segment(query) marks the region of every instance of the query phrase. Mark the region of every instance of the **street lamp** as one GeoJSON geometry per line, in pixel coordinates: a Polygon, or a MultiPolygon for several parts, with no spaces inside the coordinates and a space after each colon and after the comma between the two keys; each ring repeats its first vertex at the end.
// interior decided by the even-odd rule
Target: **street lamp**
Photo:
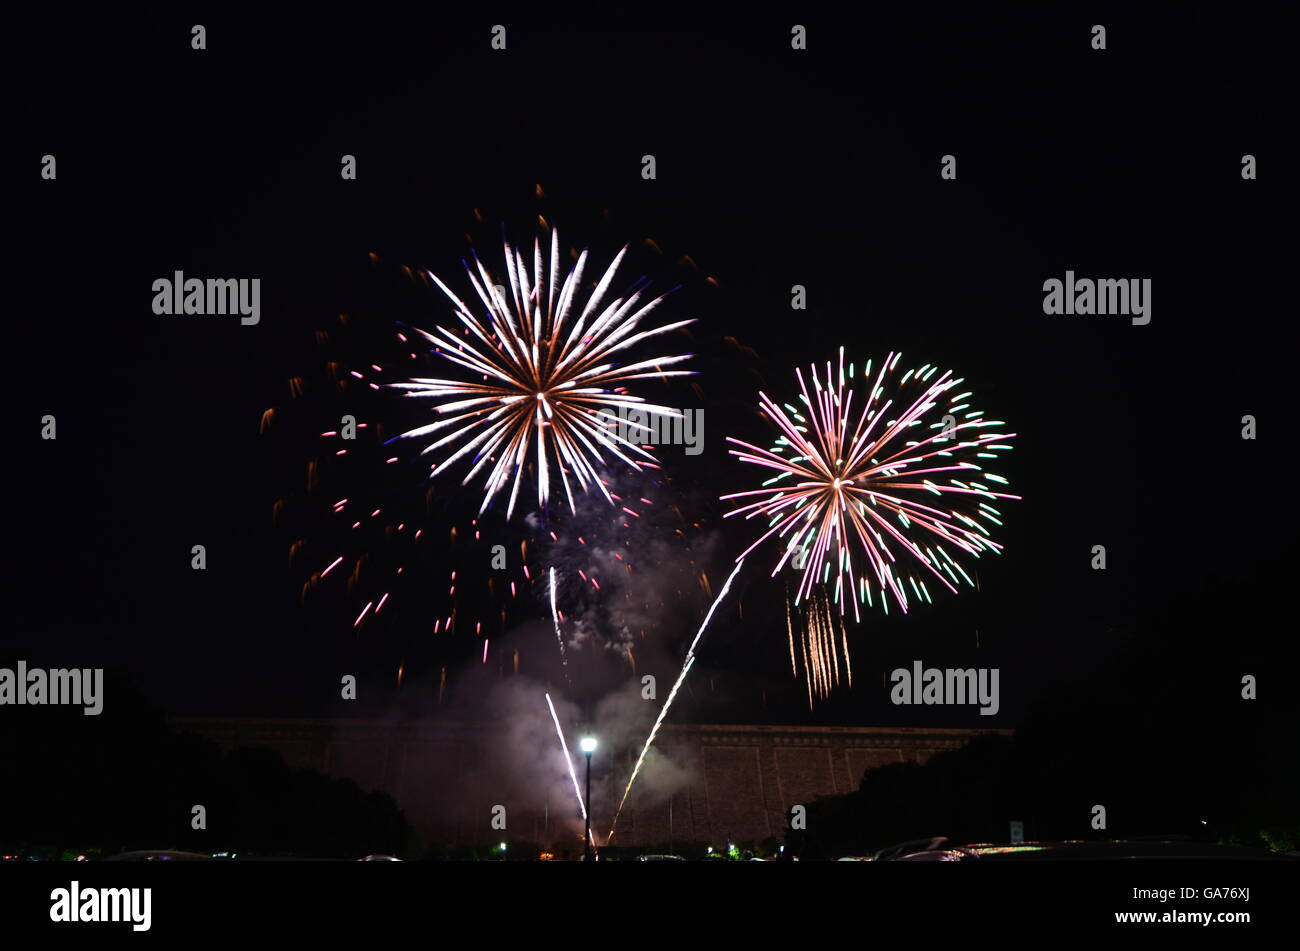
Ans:
{"type": "Polygon", "coordinates": [[[584,836],[584,861],[591,861],[591,843],[590,828],[592,807],[591,796],[591,757],[597,746],[597,741],[594,737],[586,736],[580,740],[580,749],[586,754],[586,814],[584,836]]]}

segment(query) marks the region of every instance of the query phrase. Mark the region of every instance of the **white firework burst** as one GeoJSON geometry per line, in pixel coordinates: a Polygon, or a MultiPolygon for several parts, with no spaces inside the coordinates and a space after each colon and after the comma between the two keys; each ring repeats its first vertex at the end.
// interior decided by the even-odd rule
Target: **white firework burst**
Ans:
{"type": "Polygon", "coordinates": [[[561,283],[559,232],[552,230],[548,268],[545,264],[540,239],[535,240],[531,272],[524,256],[507,242],[504,249],[509,286],[498,285],[476,255],[464,268],[484,310],[480,316],[432,272],[425,272],[455,305],[455,314],[465,328],[458,334],[445,327],[419,332],[433,344],[441,356],[478,377],[477,381],[417,378],[391,386],[409,391],[409,396],[435,399],[439,420],[401,434],[400,439],[440,434],[421,454],[447,449],[449,454],[431,468],[434,476],[473,452],[473,463],[462,484],[485,472],[483,512],[507,483],[512,483],[506,517],[512,516],[528,460],[534,459],[539,507],[547,504],[556,471],[571,510],[575,509],[572,479],[582,493],[594,487],[613,502],[599,475],[607,454],[636,469],[655,458],[635,437],[651,428],[626,416],[631,407],[645,414],[680,418],[678,410],[650,403],[626,391],[626,383],[642,379],[690,375],[693,371],[663,369],[691,358],[683,354],[620,362],[632,349],[648,339],[670,333],[694,321],[684,320],[646,329],[640,325],[666,294],[642,304],[647,282],[638,280],[627,295],[602,304],[628,247],[621,249],[586,300],[580,301],[588,252],[584,250],[561,283]]]}

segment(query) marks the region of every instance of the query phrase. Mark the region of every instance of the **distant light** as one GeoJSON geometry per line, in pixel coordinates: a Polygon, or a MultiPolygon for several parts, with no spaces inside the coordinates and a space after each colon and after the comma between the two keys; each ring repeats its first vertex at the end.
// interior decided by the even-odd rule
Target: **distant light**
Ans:
{"type": "Polygon", "coordinates": [[[597,740],[593,737],[583,737],[580,741],[580,748],[582,752],[589,754],[593,753],[597,747],[597,740]]]}
{"type": "Polygon", "coordinates": [[[499,850],[503,852],[507,850],[507,846],[505,842],[501,842],[499,845],[499,850]]]}
{"type": "Polygon", "coordinates": [[[708,846],[705,851],[709,854],[712,854],[713,850],[712,846],[708,846]]]}
{"type": "Polygon", "coordinates": [[[779,848],[779,852],[783,853],[784,851],[784,845],[781,845],[779,848]]]}

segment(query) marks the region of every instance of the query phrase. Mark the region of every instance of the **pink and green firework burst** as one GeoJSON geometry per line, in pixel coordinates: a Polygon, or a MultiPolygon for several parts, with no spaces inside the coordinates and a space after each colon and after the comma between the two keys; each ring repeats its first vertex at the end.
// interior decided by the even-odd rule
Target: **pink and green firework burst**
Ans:
{"type": "Polygon", "coordinates": [[[691,319],[643,329],[642,321],[663,299],[663,294],[643,303],[646,281],[637,280],[626,296],[603,302],[627,249],[621,250],[588,295],[582,279],[588,256],[584,249],[562,281],[558,232],[552,231],[549,256],[545,257],[538,239],[531,260],[508,244],[504,246],[507,283],[493,277],[477,257],[464,267],[483,310],[479,314],[432,273],[428,275],[453,303],[461,333],[439,326],[432,334],[420,331],[446,360],[469,373],[462,379],[418,378],[391,386],[434,401],[439,420],[402,434],[402,439],[438,435],[423,452],[448,452],[432,469],[433,476],[473,454],[465,484],[485,473],[484,511],[500,491],[510,484],[507,518],[512,514],[526,470],[531,468],[539,507],[545,508],[557,473],[570,509],[574,511],[574,484],[581,491],[596,489],[612,503],[599,472],[610,456],[635,469],[654,464],[654,455],[619,432],[620,427],[649,431],[644,425],[620,419],[628,408],[676,418],[679,411],[650,403],[627,390],[627,384],[644,379],[689,375],[691,371],[663,369],[689,359],[687,354],[628,360],[627,354],[644,342],[688,325],[691,319]]]}
{"type": "Polygon", "coordinates": [[[961,379],[929,363],[900,372],[901,353],[890,353],[878,367],[846,365],[841,347],[838,366],[809,367],[810,383],[798,369],[799,405],[777,402],[760,392],[760,411],[780,432],[768,451],[728,436],[734,457],[773,472],[760,488],[722,497],[751,500],[726,515],[767,519],[767,530],[739,557],[743,558],[769,539],[780,539],[783,547],[773,577],[789,562],[803,569],[794,602],[799,603],[824,585],[842,617],[850,604],[855,621],[862,605],[878,604],[887,614],[891,598],[905,613],[913,602],[930,602],[934,584],[956,593],[960,584],[975,585],[962,562],[1002,550],[991,534],[1002,523],[998,500],[1020,498],[1005,491],[1009,482],[994,470],[999,454],[1012,448],[1006,422],[986,417],[961,379]]]}

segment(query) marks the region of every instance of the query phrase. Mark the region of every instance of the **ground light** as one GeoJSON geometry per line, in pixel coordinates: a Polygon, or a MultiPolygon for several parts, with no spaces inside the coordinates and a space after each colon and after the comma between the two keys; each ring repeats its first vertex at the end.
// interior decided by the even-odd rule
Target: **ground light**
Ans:
{"type": "Polygon", "coordinates": [[[586,813],[584,833],[584,861],[591,861],[591,849],[590,818],[592,811],[591,788],[591,763],[592,755],[597,747],[597,741],[594,737],[586,736],[581,739],[579,745],[581,750],[586,756],[586,813]]]}

